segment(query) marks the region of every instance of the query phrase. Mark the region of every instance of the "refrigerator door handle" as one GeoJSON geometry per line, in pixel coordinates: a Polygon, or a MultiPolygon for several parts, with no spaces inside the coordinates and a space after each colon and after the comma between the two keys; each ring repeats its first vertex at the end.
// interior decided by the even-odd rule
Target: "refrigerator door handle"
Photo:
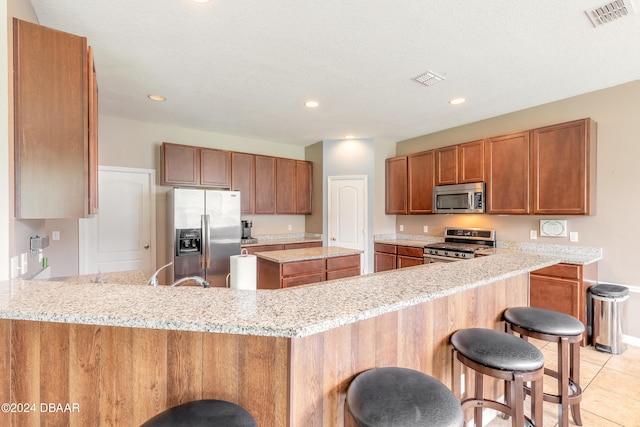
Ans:
{"type": "Polygon", "coordinates": [[[204,240],[202,243],[202,252],[201,265],[203,270],[209,269],[210,265],[210,230],[209,223],[210,219],[209,215],[202,215],[201,219],[203,231],[204,240]]]}

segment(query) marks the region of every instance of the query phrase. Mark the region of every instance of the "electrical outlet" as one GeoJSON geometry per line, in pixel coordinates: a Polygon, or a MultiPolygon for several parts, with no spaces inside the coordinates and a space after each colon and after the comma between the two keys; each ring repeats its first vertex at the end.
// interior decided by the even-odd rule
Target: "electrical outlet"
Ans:
{"type": "Polygon", "coordinates": [[[578,242],[579,240],[578,236],[578,232],[570,232],[570,242],[578,242]]]}
{"type": "Polygon", "coordinates": [[[399,225],[399,231],[404,231],[404,225],[399,225]]]}
{"type": "Polygon", "coordinates": [[[426,233],[428,232],[428,226],[425,225],[423,228],[423,232],[426,233]]]}
{"type": "Polygon", "coordinates": [[[58,231],[52,231],[52,240],[57,241],[55,240],[60,240],[60,232],[58,231]]]}
{"type": "Polygon", "coordinates": [[[530,239],[534,240],[537,239],[537,231],[535,230],[530,230],[530,239]]]}
{"type": "Polygon", "coordinates": [[[289,223],[287,227],[288,231],[292,231],[292,225],[290,224],[289,223]]]}

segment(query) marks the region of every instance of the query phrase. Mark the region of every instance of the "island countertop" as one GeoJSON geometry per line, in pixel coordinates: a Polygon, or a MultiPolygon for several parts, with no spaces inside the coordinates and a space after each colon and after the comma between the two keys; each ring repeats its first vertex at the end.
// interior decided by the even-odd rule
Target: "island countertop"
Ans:
{"type": "Polygon", "coordinates": [[[352,255],[361,254],[362,250],[331,246],[327,247],[318,247],[294,249],[263,252],[261,252],[254,254],[258,257],[277,263],[282,263],[327,258],[352,255]]]}
{"type": "Polygon", "coordinates": [[[320,284],[283,289],[250,291],[221,288],[177,287],[94,283],[80,284],[46,281],[15,280],[0,282],[0,318],[11,319],[157,329],[210,332],[295,338],[306,336],[397,310],[555,264],[560,261],[559,257],[519,253],[506,253],[455,263],[441,263],[324,282],[320,284]]]}

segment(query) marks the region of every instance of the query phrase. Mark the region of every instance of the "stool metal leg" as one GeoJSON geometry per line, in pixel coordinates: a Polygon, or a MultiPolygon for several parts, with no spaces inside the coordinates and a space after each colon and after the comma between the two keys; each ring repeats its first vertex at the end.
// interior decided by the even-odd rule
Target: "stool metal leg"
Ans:
{"type": "Polygon", "coordinates": [[[558,344],[558,375],[560,380],[558,384],[558,395],[562,396],[560,404],[558,407],[558,418],[561,426],[568,426],[568,416],[569,410],[568,399],[564,397],[569,395],[569,358],[566,356],[569,350],[568,339],[565,337],[561,337],[558,344]]]}
{"type": "MultiPolygon", "coordinates": [[[[570,367],[569,378],[573,379],[576,384],[572,384],[571,391],[581,395],[580,385],[576,385],[580,383],[580,342],[574,342],[570,344],[570,367]]],[[[576,402],[571,405],[571,411],[573,419],[576,425],[582,426],[582,422],[580,412],[580,402],[581,398],[578,398],[576,402]]]]}

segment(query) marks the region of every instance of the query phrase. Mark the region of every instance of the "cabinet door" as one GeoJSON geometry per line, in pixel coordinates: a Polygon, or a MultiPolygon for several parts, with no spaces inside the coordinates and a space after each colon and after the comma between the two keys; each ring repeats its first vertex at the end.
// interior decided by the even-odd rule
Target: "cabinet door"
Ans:
{"type": "Polygon", "coordinates": [[[82,218],[88,213],[89,127],[88,106],[88,55],[86,38],[15,19],[13,23],[14,84],[15,164],[15,212],[17,218],[82,218]]]}
{"type": "Polygon", "coordinates": [[[275,196],[276,180],[275,157],[263,156],[255,155],[255,189],[256,193],[255,198],[255,214],[273,214],[276,212],[275,205],[275,196]]]}
{"type": "Polygon", "coordinates": [[[378,272],[396,269],[396,255],[385,253],[374,252],[374,272],[378,272]]]}
{"type": "Polygon", "coordinates": [[[251,154],[233,152],[231,155],[231,190],[240,191],[241,195],[241,213],[246,214],[253,214],[255,211],[255,156],[251,154]]]}
{"type": "Polygon", "coordinates": [[[408,214],[425,214],[432,213],[432,196],[435,179],[435,154],[433,150],[412,154],[407,157],[408,174],[408,214]]]}
{"type": "Polygon", "coordinates": [[[595,188],[595,122],[586,119],[532,130],[531,154],[532,164],[532,214],[583,215],[591,214],[591,206],[594,199],[592,192],[595,188]]]}
{"type": "Polygon", "coordinates": [[[582,299],[579,294],[581,288],[580,281],[568,279],[530,274],[530,306],[540,308],[558,311],[575,317],[580,319],[580,308],[579,303],[582,299]]]}
{"type": "Polygon", "coordinates": [[[310,242],[292,243],[284,244],[284,250],[293,249],[311,248],[318,247],[322,247],[322,242],[318,241],[319,242],[310,242]]]}
{"type": "Polygon", "coordinates": [[[452,146],[436,149],[436,185],[456,184],[458,177],[458,146],[452,146]]]}
{"type": "Polygon", "coordinates": [[[296,171],[296,161],[292,159],[278,158],[276,160],[276,213],[281,214],[296,214],[295,205],[296,171]]]}
{"type": "Polygon", "coordinates": [[[407,156],[386,159],[385,170],[385,214],[407,214],[408,210],[407,195],[407,156]]]}
{"type": "Polygon", "coordinates": [[[420,258],[411,257],[398,255],[397,260],[397,267],[398,269],[408,267],[420,265],[424,265],[424,260],[422,257],[420,258]]]}
{"type": "Polygon", "coordinates": [[[529,131],[509,135],[491,138],[487,140],[485,144],[486,212],[492,214],[529,214],[529,131]]]}
{"type": "Polygon", "coordinates": [[[231,156],[229,151],[200,148],[200,184],[206,186],[224,188],[230,188],[231,164],[231,156]]]}
{"type": "Polygon", "coordinates": [[[458,162],[459,166],[458,171],[458,183],[465,183],[484,182],[484,164],[485,160],[484,153],[484,140],[479,140],[466,143],[459,144],[458,149],[458,162]]]}
{"type": "Polygon", "coordinates": [[[89,97],[88,104],[88,128],[89,148],[88,153],[89,157],[88,196],[88,214],[94,214],[98,213],[98,171],[99,167],[98,156],[98,90],[96,72],[94,62],[93,49],[89,45],[88,50],[88,65],[89,69],[88,74],[88,93],[89,97]]]}
{"type": "Polygon", "coordinates": [[[296,189],[295,198],[296,214],[312,214],[312,162],[306,161],[298,161],[296,163],[296,189]]]}
{"type": "Polygon", "coordinates": [[[161,185],[178,185],[183,186],[187,185],[194,186],[199,184],[200,174],[200,168],[199,149],[196,147],[173,144],[165,142],[162,145],[162,176],[161,185]]]}

